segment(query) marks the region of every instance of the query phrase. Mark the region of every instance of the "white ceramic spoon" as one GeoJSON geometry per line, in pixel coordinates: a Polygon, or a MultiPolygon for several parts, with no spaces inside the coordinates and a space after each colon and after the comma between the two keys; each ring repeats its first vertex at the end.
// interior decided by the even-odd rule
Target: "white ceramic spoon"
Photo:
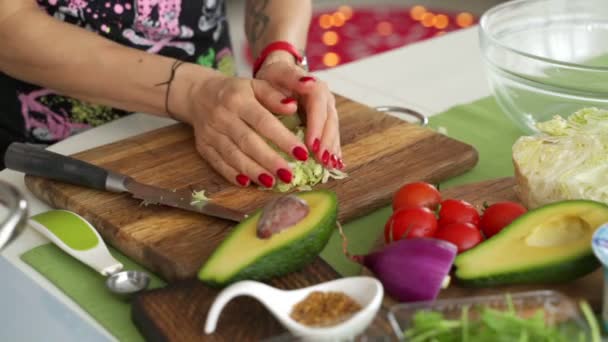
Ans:
{"type": "Polygon", "coordinates": [[[281,290],[256,281],[241,281],[226,288],[217,296],[208,313],[205,328],[206,334],[212,334],[215,330],[221,311],[229,301],[238,296],[250,296],[260,301],[291,334],[305,340],[322,341],[330,341],[350,340],[362,333],[372,321],[376,315],[382,302],[384,290],[381,284],[376,278],[360,276],[343,278],[300,289],[288,291],[281,290]],[[290,317],[293,307],[313,291],[337,291],[342,292],[354,299],[361,305],[362,309],[347,320],[337,325],[320,328],[315,328],[303,325],[297,322],[290,317]]]}

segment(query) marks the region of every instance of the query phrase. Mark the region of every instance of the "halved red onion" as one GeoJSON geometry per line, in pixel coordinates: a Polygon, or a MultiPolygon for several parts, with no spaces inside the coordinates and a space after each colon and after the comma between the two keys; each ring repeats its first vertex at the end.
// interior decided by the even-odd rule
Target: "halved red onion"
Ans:
{"type": "Polygon", "coordinates": [[[380,250],[364,256],[353,256],[352,259],[367,267],[382,283],[386,292],[395,299],[401,302],[426,301],[433,300],[437,297],[441,289],[446,286],[445,282],[450,280],[448,276],[457,253],[457,248],[454,244],[441,240],[429,238],[415,238],[395,241],[380,250]]]}

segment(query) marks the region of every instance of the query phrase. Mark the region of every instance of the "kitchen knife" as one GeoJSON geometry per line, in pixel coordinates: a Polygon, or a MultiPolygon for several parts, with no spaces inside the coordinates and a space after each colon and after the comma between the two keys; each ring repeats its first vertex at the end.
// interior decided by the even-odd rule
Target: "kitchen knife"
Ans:
{"type": "Polygon", "coordinates": [[[197,200],[193,202],[192,193],[187,190],[180,190],[172,191],[140,183],[128,176],[113,172],[80,160],[52,152],[42,148],[22,143],[14,142],[8,148],[5,155],[5,166],[10,169],[32,175],[51,179],[94,189],[115,192],[128,192],[138,199],[150,204],[161,204],[238,222],[247,217],[245,213],[218,205],[209,201],[201,201],[197,200]]]}

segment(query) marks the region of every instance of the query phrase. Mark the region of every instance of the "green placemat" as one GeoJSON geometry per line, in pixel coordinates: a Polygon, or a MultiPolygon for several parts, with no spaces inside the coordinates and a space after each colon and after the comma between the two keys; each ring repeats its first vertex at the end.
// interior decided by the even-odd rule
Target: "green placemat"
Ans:
{"type": "MultiPolygon", "coordinates": [[[[35,248],[22,255],[21,259],[35,269],[71,298],[113,335],[120,341],[125,342],[144,340],[131,320],[131,306],[125,299],[121,299],[107,290],[105,286],[105,277],[94,271],[62,251],[53,244],[47,244],[35,248]]],[[[147,271],[113,248],[109,248],[112,255],[125,266],[125,269],[147,271]]],[[[148,272],[151,276],[150,288],[156,288],[166,285],[161,279],[148,272]]]]}
{"type": "MultiPolygon", "coordinates": [[[[521,133],[516,127],[499,109],[493,98],[485,98],[469,104],[454,107],[443,113],[431,118],[431,126],[435,128],[442,127],[447,129],[447,135],[475,146],[479,153],[479,164],[471,171],[442,184],[443,187],[459,184],[512,175],[511,154],[511,145],[521,133]]],[[[23,254],[22,259],[61,289],[120,341],[139,341],[143,339],[131,322],[129,305],[113,296],[104,288],[104,278],[61,251],[50,243],[33,249],[23,254]]],[[[390,208],[384,208],[348,224],[344,228],[349,240],[349,250],[354,253],[365,253],[372,247],[390,214],[390,208]]],[[[341,241],[338,234],[334,234],[321,256],[340,273],[345,276],[359,274],[360,267],[346,259],[341,252],[341,241]]],[[[113,254],[130,269],[142,269],[121,254],[112,249],[113,254]]],[[[153,287],[164,285],[158,278],[154,278],[153,287]]]]}

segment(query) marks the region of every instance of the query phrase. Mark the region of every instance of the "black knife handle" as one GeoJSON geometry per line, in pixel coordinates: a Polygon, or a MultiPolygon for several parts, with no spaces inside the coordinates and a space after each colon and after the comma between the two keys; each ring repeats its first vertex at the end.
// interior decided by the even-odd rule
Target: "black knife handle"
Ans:
{"type": "Polygon", "coordinates": [[[8,148],[6,152],[4,161],[7,168],[27,174],[42,177],[99,190],[106,190],[106,184],[109,173],[107,170],[77,159],[55,153],[45,149],[22,143],[14,142],[8,148]]]}

